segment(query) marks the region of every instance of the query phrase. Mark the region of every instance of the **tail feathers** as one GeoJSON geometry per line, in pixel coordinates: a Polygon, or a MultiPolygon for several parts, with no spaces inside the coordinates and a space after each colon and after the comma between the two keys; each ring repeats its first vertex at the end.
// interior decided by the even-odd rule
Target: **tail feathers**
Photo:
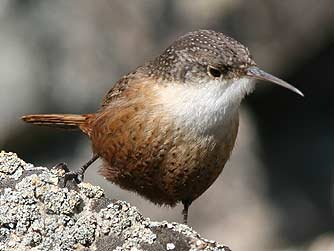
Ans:
{"type": "Polygon", "coordinates": [[[28,115],[21,117],[22,120],[28,123],[34,124],[36,125],[47,126],[53,127],[73,130],[78,129],[80,129],[86,133],[87,129],[84,128],[87,127],[88,123],[87,124],[88,119],[93,115],[91,114],[80,115],[70,114],[35,114],[33,115],[28,115]]]}

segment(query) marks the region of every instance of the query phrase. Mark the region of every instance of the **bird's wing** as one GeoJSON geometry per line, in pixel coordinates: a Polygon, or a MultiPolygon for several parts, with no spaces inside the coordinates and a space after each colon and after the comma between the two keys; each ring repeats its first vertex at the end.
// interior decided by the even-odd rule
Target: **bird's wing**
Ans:
{"type": "Polygon", "coordinates": [[[116,82],[112,88],[108,91],[102,102],[102,108],[106,107],[112,101],[116,100],[129,86],[134,79],[136,74],[136,71],[133,71],[124,76],[116,82]]]}

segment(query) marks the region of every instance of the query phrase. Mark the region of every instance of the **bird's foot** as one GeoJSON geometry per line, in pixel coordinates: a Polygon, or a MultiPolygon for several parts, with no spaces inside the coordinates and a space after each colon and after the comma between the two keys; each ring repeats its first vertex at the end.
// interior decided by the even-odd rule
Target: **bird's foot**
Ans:
{"type": "Polygon", "coordinates": [[[61,163],[57,164],[54,168],[59,169],[65,170],[63,187],[65,187],[68,181],[73,181],[77,184],[83,182],[85,172],[90,165],[100,157],[96,154],[94,154],[92,158],[81,167],[78,170],[72,171],[69,170],[66,163],[61,163]]]}
{"type": "Polygon", "coordinates": [[[84,178],[84,174],[85,170],[82,168],[79,169],[74,171],[70,171],[66,163],[59,163],[53,168],[57,169],[61,169],[65,171],[64,178],[63,182],[62,187],[65,187],[68,182],[69,181],[73,181],[77,184],[81,183],[82,182],[84,178]]]}

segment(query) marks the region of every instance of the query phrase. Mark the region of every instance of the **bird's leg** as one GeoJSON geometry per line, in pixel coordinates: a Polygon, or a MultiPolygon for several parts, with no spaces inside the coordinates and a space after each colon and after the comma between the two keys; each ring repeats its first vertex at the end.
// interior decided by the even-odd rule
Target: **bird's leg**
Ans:
{"type": "Polygon", "coordinates": [[[66,186],[66,184],[69,180],[73,180],[78,184],[82,182],[84,177],[84,174],[88,167],[100,157],[96,154],[94,154],[92,158],[81,167],[77,170],[73,171],[69,171],[68,167],[67,167],[66,163],[61,163],[55,166],[55,168],[61,168],[65,171],[64,180],[64,186],[66,186]]]}
{"type": "Polygon", "coordinates": [[[182,212],[183,218],[183,224],[187,224],[188,215],[188,211],[190,206],[192,202],[193,201],[185,200],[183,201],[182,202],[182,203],[184,207],[182,212]]]}

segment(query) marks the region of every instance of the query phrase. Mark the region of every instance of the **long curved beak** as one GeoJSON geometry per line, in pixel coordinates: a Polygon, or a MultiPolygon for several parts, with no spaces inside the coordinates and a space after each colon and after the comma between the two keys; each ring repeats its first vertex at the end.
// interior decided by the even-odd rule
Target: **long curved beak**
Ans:
{"type": "Polygon", "coordinates": [[[304,97],[304,94],[299,90],[293,86],[286,82],[266,72],[255,66],[252,66],[248,68],[247,69],[246,75],[252,78],[258,79],[260,80],[264,80],[277,84],[286,88],[298,94],[303,97],[304,97]]]}

